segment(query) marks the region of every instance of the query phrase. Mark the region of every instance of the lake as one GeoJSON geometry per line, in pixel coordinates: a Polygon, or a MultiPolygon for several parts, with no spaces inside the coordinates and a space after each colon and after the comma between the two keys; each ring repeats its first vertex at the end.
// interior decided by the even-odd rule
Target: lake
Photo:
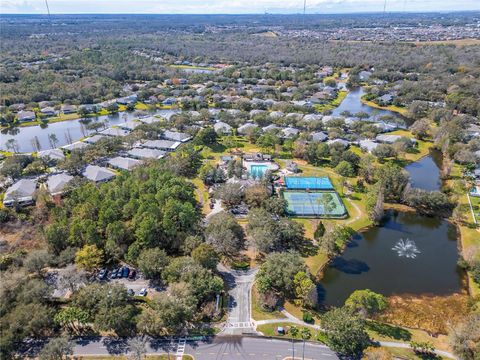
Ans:
{"type": "Polygon", "coordinates": [[[372,107],[361,102],[361,99],[365,92],[364,92],[363,88],[359,87],[353,89],[349,91],[347,95],[338,107],[332,111],[332,116],[341,116],[344,111],[349,111],[353,115],[360,112],[364,112],[368,114],[375,119],[385,115],[392,116],[398,119],[399,114],[388,110],[378,109],[372,107]]]}
{"type": "MultiPolygon", "coordinates": [[[[44,128],[40,126],[17,127],[12,129],[3,129],[0,135],[0,150],[7,150],[5,145],[8,140],[12,138],[17,139],[19,146],[19,152],[32,152],[35,150],[31,142],[36,135],[40,143],[42,151],[50,148],[48,136],[53,133],[57,136],[58,140],[57,148],[68,144],[67,138],[70,137],[74,143],[87,135],[83,133],[80,119],[77,120],[73,120],[60,122],[49,124],[44,128]]],[[[93,121],[106,122],[108,126],[117,125],[124,122],[139,118],[132,112],[125,112],[112,115],[107,115],[89,118],[93,121]]],[[[158,115],[167,116],[173,112],[170,110],[159,110],[149,113],[149,115],[158,115]]]]}
{"type": "Polygon", "coordinates": [[[421,159],[406,166],[405,170],[409,173],[412,187],[431,191],[440,190],[441,188],[440,170],[442,162],[442,155],[440,151],[433,150],[429,156],[426,156],[421,159]]]}
{"type": "MultiPolygon", "coordinates": [[[[325,271],[324,276],[318,287],[319,302],[328,305],[341,306],[354,290],[369,289],[387,296],[402,294],[423,294],[448,295],[462,290],[462,271],[457,267],[458,255],[458,235],[456,227],[445,219],[423,216],[413,212],[400,212],[388,210],[381,226],[370,228],[364,232],[357,234],[341,256],[333,259],[325,271]]],[[[442,157],[440,151],[432,151],[430,155],[406,166],[411,178],[412,186],[430,191],[439,190],[441,186],[440,171],[442,157]]]]}
{"type": "Polygon", "coordinates": [[[402,294],[425,294],[446,295],[461,291],[462,287],[462,272],[457,266],[458,252],[456,239],[458,235],[455,226],[444,219],[421,216],[413,212],[404,213],[389,210],[381,226],[371,228],[355,237],[342,255],[334,259],[325,271],[323,278],[318,286],[319,302],[328,305],[341,306],[354,290],[369,289],[386,296],[402,294]]]}

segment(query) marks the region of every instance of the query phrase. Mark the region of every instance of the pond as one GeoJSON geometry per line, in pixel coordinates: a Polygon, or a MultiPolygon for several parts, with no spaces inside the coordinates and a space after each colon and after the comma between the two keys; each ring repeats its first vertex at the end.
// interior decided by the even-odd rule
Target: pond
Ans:
{"type": "Polygon", "coordinates": [[[397,118],[400,116],[396,113],[391,111],[381,109],[377,109],[370,106],[362,103],[361,99],[365,92],[364,92],[363,88],[359,87],[350,90],[345,98],[337,108],[332,111],[332,116],[341,116],[343,112],[348,111],[353,115],[360,112],[364,112],[368,114],[375,119],[384,116],[391,116],[397,118]]]}
{"type": "MultiPolygon", "coordinates": [[[[32,142],[35,136],[39,139],[41,150],[51,149],[48,138],[49,134],[55,134],[58,140],[57,147],[63,146],[69,143],[68,138],[74,142],[88,135],[84,133],[79,119],[48,124],[44,129],[40,126],[17,127],[12,129],[3,129],[0,135],[0,150],[7,150],[6,143],[9,139],[13,139],[17,140],[19,147],[19,152],[31,152],[35,151],[32,142]]],[[[124,112],[119,114],[101,116],[89,118],[93,121],[102,122],[106,122],[107,126],[117,125],[124,122],[138,118],[134,113],[124,112]]],[[[160,110],[149,113],[151,115],[162,115],[166,116],[173,111],[170,110],[160,110]]]]}
{"type": "Polygon", "coordinates": [[[430,155],[423,158],[406,166],[405,170],[409,173],[412,187],[418,188],[429,191],[441,190],[440,170],[442,161],[442,155],[440,151],[435,151],[431,151],[430,155]]]}
{"type": "Polygon", "coordinates": [[[459,292],[462,288],[462,272],[457,266],[458,255],[456,227],[447,221],[439,218],[421,216],[413,212],[404,213],[391,210],[386,213],[384,221],[381,226],[371,228],[355,237],[342,255],[334,259],[324,273],[324,277],[318,286],[319,302],[326,305],[341,306],[354,290],[369,289],[386,296],[405,294],[424,294],[445,295],[459,292]]]}

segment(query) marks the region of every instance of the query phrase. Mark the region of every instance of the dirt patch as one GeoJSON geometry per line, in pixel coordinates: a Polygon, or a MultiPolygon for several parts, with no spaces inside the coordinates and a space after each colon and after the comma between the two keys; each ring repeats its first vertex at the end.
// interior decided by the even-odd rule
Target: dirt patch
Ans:
{"type": "Polygon", "coordinates": [[[13,251],[17,249],[22,249],[29,250],[42,247],[43,242],[41,237],[38,232],[37,228],[28,223],[17,221],[15,222],[11,222],[4,224],[0,227],[0,242],[2,245],[2,251],[13,251]]]}

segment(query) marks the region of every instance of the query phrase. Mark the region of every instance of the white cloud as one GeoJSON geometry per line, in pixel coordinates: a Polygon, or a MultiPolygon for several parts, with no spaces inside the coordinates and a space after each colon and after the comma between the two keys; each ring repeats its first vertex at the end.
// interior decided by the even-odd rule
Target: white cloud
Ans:
{"type": "MultiPolygon", "coordinates": [[[[290,13],[303,11],[303,0],[185,0],[181,1],[175,0],[48,0],[51,13],[194,13],[263,13],[264,11],[290,13]]],[[[387,11],[427,11],[480,10],[480,0],[387,0],[387,11]]],[[[315,13],[383,11],[384,0],[307,0],[307,11],[315,13]]],[[[0,0],[0,9],[2,13],[46,13],[45,0],[0,0]]]]}

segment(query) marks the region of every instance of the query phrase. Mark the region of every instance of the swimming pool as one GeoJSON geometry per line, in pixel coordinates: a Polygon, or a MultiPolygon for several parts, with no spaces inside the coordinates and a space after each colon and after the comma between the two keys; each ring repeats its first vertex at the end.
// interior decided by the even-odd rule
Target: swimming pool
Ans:
{"type": "Polygon", "coordinates": [[[259,179],[263,177],[268,168],[268,166],[266,165],[251,165],[250,168],[250,176],[254,179],[259,179]]]}

